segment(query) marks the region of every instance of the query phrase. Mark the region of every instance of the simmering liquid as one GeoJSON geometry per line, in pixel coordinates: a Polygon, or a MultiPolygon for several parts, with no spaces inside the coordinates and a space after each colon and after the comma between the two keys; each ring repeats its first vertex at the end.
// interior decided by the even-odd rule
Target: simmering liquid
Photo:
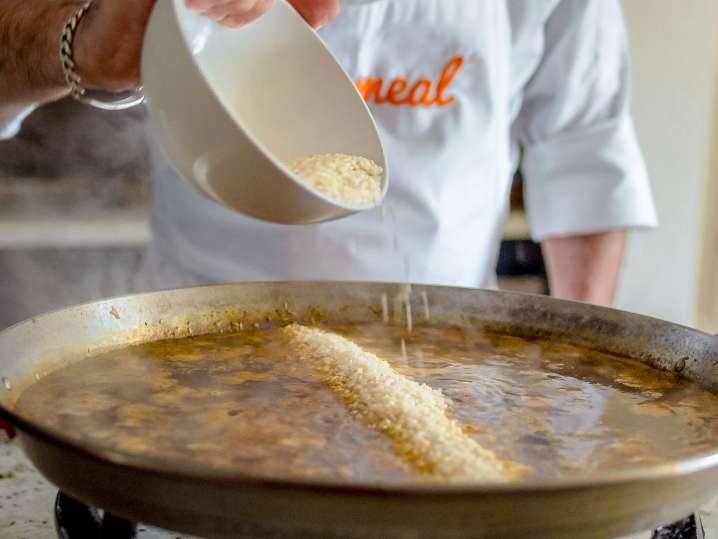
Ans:
{"type": "MultiPolygon", "coordinates": [[[[56,370],[28,388],[17,402],[18,413],[84,444],[162,463],[189,464],[222,470],[278,477],[345,479],[364,482],[401,482],[423,480],[424,476],[394,453],[391,441],[353,416],[345,402],[330,389],[311,365],[300,362],[275,329],[263,329],[150,343],[105,353],[56,370]]],[[[531,478],[555,478],[598,475],[606,471],[669,461],[713,448],[718,434],[718,397],[670,373],[661,372],[636,361],[559,343],[488,333],[475,329],[416,327],[408,337],[405,328],[376,325],[335,326],[331,329],[390,362],[399,373],[442,391],[453,402],[451,414],[465,425],[467,433],[499,456],[531,467],[531,478]]]]}

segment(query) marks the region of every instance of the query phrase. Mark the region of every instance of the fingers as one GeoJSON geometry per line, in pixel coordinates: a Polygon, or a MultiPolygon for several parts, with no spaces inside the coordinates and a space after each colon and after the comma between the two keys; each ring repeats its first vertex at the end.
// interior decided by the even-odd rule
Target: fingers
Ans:
{"type": "MultiPolygon", "coordinates": [[[[231,0],[186,0],[186,3],[189,8],[195,11],[202,13],[216,6],[224,4],[232,3],[231,0]]],[[[255,0],[251,0],[247,3],[253,4],[255,0]]]]}
{"type": "Polygon", "coordinates": [[[211,19],[231,27],[241,26],[249,23],[256,19],[271,9],[275,0],[187,0],[188,7],[211,19]]]}
{"type": "Polygon", "coordinates": [[[213,13],[220,13],[224,12],[225,15],[234,10],[238,13],[248,11],[254,8],[258,0],[187,0],[188,7],[204,15],[209,16],[213,13]]]}
{"type": "Polygon", "coordinates": [[[337,18],[340,11],[339,0],[288,0],[308,23],[315,28],[319,28],[327,24],[337,18]]]}
{"type": "MultiPolygon", "coordinates": [[[[186,0],[187,6],[192,9],[211,19],[232,27],[242,26],[251,22],[270,10],[276,0],[186,0]]],[[[288,0],[311,26],[318,28],[325,25],[335,19],[339,14],[339,0],[288,0]]]]}
{"type": "Polygon", "coordinates": [[[269,11],[273,6],[276,0],[258,0],[258,1],[253,9],[245,13],[236,15],[230,14],[221,20],[221,23],[225,25],[233,28],[242,26],[250,23],[257,19],[269,11]]]}
{"type": "Polygon", "coordinates": [[[226,17],[231,16],[240,16],[253,10],[256,2],[253,0],[250,1],[232,2],[216,5],[200,12],[204,16],[215,21],[220,21],[226,17]]]}

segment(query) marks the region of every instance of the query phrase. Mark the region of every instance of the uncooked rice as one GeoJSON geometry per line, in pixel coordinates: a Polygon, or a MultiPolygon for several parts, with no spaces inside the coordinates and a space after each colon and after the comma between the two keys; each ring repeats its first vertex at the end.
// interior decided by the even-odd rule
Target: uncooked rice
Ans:
{"type": "Polygon", "coordinates": [[[323,154],[311,156],[293,161],[288,164],[289,169],[305,182],[329,197],[342,202],[354,205],[368,205],[378,203],[381,197],[383,168],[372,160],[365,157],[342,154],[323,154]]]}
{"type": "Polygon", "coordinates": [[[529,471],[524,465],[498,458],[492,451],[484,448],[464,432],[461,423],[448,415],[450,401],[439,391],[412,380],[394,370],[388,363],[345,338],[322,330],[294,324],[282,330],[302,360],[314,364],[331,388],[346,401],[354,414],[369,426],[385,433],[393,440],[397,453],[432,478],[454,481],[482,481],[505,482],[522,478],[529,471]]]}

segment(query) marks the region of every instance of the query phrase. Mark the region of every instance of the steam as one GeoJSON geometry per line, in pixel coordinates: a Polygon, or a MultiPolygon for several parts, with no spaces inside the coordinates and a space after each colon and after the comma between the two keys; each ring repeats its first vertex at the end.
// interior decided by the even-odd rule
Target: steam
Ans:
{"type": "Polygon", "coordinates": [[[21,133],[14,139],[0,142],[0,211],[5,219],[15,215],[27,218],[46,218],[55,214],[76,217],[110,209],[125,209],[144,204],[147,198],[147,181],[150,164],[150,138],[146,124],[144,109],[139,108],[122,114],[99,111],[66,100],[39,109],[25,121],[21,133]]]}
{"type": "Polygon", "coordinates": [[[147,170],[149,161],[148,146],[148,135],[145,125],[145,109],[139,108],[120,114],[99,111],[76,103],[68,99],[39,109],[26,120],[18,137],[0,143],[0,170],[3,176],[53,178],[77,176],[111,177],[121,175],[139,176],[147,170]]]}
{"type": "MultiPolygon", "coordinates": [[[[66,100],[39,109],[26,120],[18,137],[0,143],[0,217],[7,224],[39,221],[57,223],[57,233],[72,237],[77,232],[70,226],[64,231],[60,225],[68,219],[80,221],[109,216],[125,217],[129,215],[142,217],[148,198],[148,181],[150,166],[150,140],[143,108],[120,114],[98,111],[66,100]]],[[[136,271],[142,253],[133,249],[21,250],[0,250],[0,267],[2,271],[0,328],[45,311],[82,301],[129,292],[128,280],[136,271]]]]}

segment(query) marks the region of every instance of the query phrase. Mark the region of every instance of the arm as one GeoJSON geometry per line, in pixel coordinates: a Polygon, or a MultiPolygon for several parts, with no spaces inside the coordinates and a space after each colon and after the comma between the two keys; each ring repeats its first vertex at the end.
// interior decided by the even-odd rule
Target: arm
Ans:
{"type": "MultiPolygon", "coordinates": [[[[0,10],[0,120],[6,122],[26,110],[64,97],[68,94],[59,58],[59,42],[64,25],[69,18],[83,3],[77,0],[4,0],[0,10]]],[[[145,29],[155,0],[99,1],[83,18],[76,34],[75,57],[78,71],[86,88],[117,92],[128,90],[138,85],[140,58],[145,29]]]]}
{"type": "Polygon", "coordinates": [[[547,238],[542,245],[548,271],[550,287],[553,296],[568,299],[609,306],[613,302],[625,250],[626,231],[613,231],[603,233],[580,236],[547,238]]]}
{"type": "Polygon", "coordinates": [[[30,107],[59,99],[67,94],[58,55],[59,40],[63,24],[77,6],[67,2],[28,2],[24,0],[5,0],[0,10],[0,126],[7,124],[30,107]],[[38,21],[44,21],[46,31],[38,31],[38,21]]]}
{"type": "MultiPolygon", "coordinates": [[[[29,109],[65,97],[67,93],[59,58],[59,41],[65,21],[83,4],[82,0],[3,0],[0,4],[0,132],[29,109]]],[[[117,92],[131,89],[139,85],[140,61],[144,34],[155,0],[105,0],[97,2],[81,21],[76,34],[75,57],[78,71],[86,88],[117,92]]],[[[271,9],[275,0],[187,0],[188,6],[198,12],[231,27],[247,24],[271,9]]],[[[338,0],[292,0],[301,14],[315,27],[324,24],[338,15],[338,0]]]]}

